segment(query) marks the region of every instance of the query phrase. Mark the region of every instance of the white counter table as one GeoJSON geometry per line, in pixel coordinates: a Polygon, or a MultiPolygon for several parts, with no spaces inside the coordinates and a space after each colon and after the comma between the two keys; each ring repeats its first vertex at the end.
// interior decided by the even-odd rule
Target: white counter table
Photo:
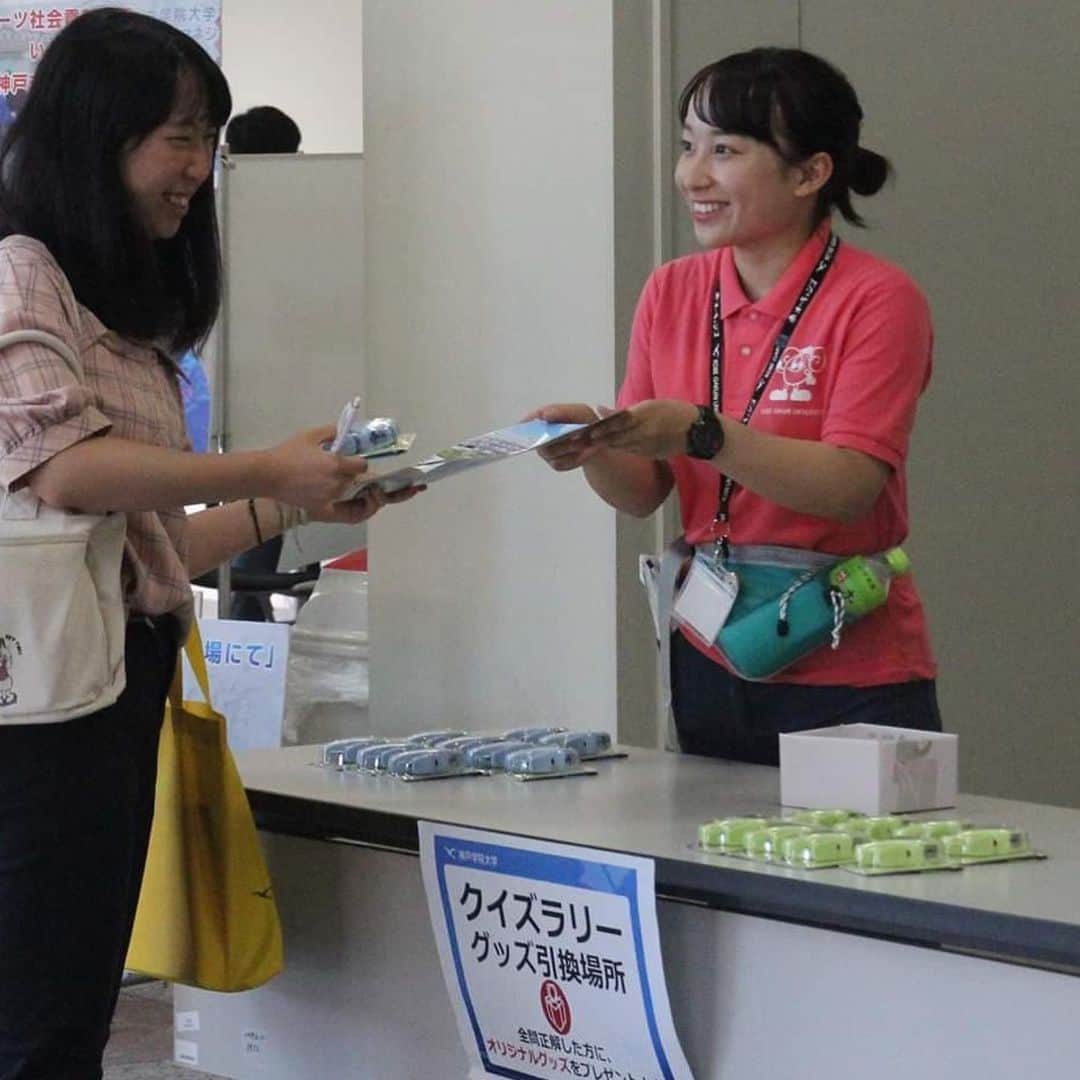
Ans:
{"type": "Polygon", "coordinates": [[[498,776],[409,783],[316,767],[311,747],[242,753],[238,761],[267,849],[286,932],[287,971],[258,992],[231,996],[176,989],[179,1038],[201,1067],[235,1077],[359,1077],[398,1080],[464,1077],[465,1064],[434,948],[420,881],[416,822],[425,819],[653,857],[665,964],[676,1027],[698,1080],[939,1077],[1007,1080],[1029,1073],[1044,1080],[1080,1075],[1075,1028],[1080,1012],[1080,811],[962,795],[957,809],[934,815],[1023,828],[1049,859],[968,867],[962,872],[863,877],[841,870],[799,871],[703,853],[694,847],[698,823],[714,817],[779,811],[777,770],[632,749],[628,758],[597,762],[598,776],[525,783],[498,776]]]}

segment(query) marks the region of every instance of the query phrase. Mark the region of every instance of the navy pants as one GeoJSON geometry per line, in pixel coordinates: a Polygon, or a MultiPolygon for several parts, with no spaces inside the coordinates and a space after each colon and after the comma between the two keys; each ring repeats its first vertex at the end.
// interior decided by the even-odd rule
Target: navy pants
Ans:
{"type": "Polygon", "coordinates": [[[168,615],[152,623],[136,619],[128,623],[126,646],[127,687],[114,706],[65,723],[0,727],[0,1080],[98,1080],[102,1075],[101,1060],[119,990],[145,862],[153,805],[160,726],[177,652],[177,621],[168,615]]]}
{"type": "Polygon", "coordinates": [[[933,680],[919,680],[868,687],[822,686],[751,682],[733,675],[692,646],[680,633],[673,634],[671,645],[672,704],[681,750],[687,753],[775,766],[779,765],[779,734],[841,724],[861,722],[934,731],[942,730],[933,680]]]}

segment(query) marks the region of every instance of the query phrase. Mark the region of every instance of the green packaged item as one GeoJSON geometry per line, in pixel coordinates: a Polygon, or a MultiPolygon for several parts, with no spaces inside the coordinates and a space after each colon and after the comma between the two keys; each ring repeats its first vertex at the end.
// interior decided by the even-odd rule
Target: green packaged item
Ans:
{"type": "Polygon", "coordinates": [[[1025,832],[1005,827],[969,828],[942,839],[947,857],[967,865],[975,863],[1004,861],[1016,859],[1045,857],[1031,848],[1028,836],[1025,832]]]}
{"type": "Polygon", "coordinates": [[[963,822],[951,820],[941,820],[939,821],[912,822],[905,825],[896,832],[895,836],[899,838],[939,839],[953,835],[971,827],[963,822]]]}
{"type": "Polygon", "coordinates": [[[910,823],[902,817],[888,815],[884,816],[870,816],[857,821],[854,827],[865,834],[872,840],[888,839],[896,836],[899,831],[910,823]]]}
{"type": "Polygon", "coordinates": [[[792,823],[805,824],[820,828],[831,828],[840,826],[846,823],[864,820],[865,815],[858,812],[844,809],[818,809],[802,811],[793,814],[787,819],[792,823]]]}
{"type": "Polygon", "coordinates": [[[744,840],[744,852],[748,857],[767,860],[778,860],[782,858],[784,841],[792,837],[806,835],[813,831],[810,826],[793,824],[782,824],[757,829],[746,833],[744,840]]]}
{"type": "Polygon", "coordinates": [[[783,859],[788,865],[810,869],[836,866],[851,862],[855,856],[854,840],[850,834],[836,831],[826,831],[788,837],[783,843],[783,859]]]}
{"type": "Polygon", "coordinates": [[[719,819],[702,824],[699,828],[699,844],[703,849],[717,851],[724,853],[745,853],[745,838],[748,833],[758,831],[771,824],[775,824],[775,820],[759,816],[745,816],[735,818],[719,819]]]}
{"type": "Polygon", "coordinates": [[[869,875],[926,871],[930,870],[959,869],[958,865],[947,860],[941,842],[937,840],[913,839],[892,838],[872,840],[855,847],[855,863],[849,868],[857,873],[869,875]]]}

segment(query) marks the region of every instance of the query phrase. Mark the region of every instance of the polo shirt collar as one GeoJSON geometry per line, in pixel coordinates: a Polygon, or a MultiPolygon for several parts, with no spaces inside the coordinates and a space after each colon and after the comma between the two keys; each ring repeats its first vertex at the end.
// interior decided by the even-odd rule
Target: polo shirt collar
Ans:
{"type": "Polygon", "coordinates": [[[721,300],[721,317],[725,319],[745,307],[751,306],[778,319],[785,319],[794,306],[804,284],[822,254],[832,229],[831,219],[827,217],[817,227],[772,289],[755,303],[746,296],[734,262],[733,252],[730,247],[724,248],[721,254],[720,272],[721,300]]]}

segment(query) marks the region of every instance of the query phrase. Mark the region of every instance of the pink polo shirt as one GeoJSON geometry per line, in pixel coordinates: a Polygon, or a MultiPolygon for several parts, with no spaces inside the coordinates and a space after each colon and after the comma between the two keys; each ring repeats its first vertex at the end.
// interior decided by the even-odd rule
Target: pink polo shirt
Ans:
{"type": "MultiPolygon", "coordinates": [[[[843,241],[822,285],[804,313],[750,421],[754,428],[781,436],[818,441],[863,452],[887,463],[893,470],[872,510],[858,522],[846,524],[789,510],[736,484],[730,503],[731,543],[781,545],[840,555],[878,552],[902,542],[908,534],[907,488],[904,466],[918,398],[929,380],[933,332],[927,302],[916,285],[899,269],[843,241]]],[[[617,400],[620,407],[655,398],[710,403],[710,321],[713,290],[719,278],[724,337],[723,414],[740,419],[781,328],[826,243],[832,222],[824,221],[767,295],[752,303],[744,293],[730,249],[713,250],[678,259],[657,269],[646,283],[635,316],[625,380],[617,400]]],[[[806,684],[869,686],[936,675],[924,615],[911,574],[893,582],[887,604],[846,629],[839,650],[821,649],[784,671],[776,681],[806,684]]],[[[709,541],[718,502],[720,476],[711,465],[680,455],[669,460],[677,487],[684,533],[691,544],[709,541]]]]}

